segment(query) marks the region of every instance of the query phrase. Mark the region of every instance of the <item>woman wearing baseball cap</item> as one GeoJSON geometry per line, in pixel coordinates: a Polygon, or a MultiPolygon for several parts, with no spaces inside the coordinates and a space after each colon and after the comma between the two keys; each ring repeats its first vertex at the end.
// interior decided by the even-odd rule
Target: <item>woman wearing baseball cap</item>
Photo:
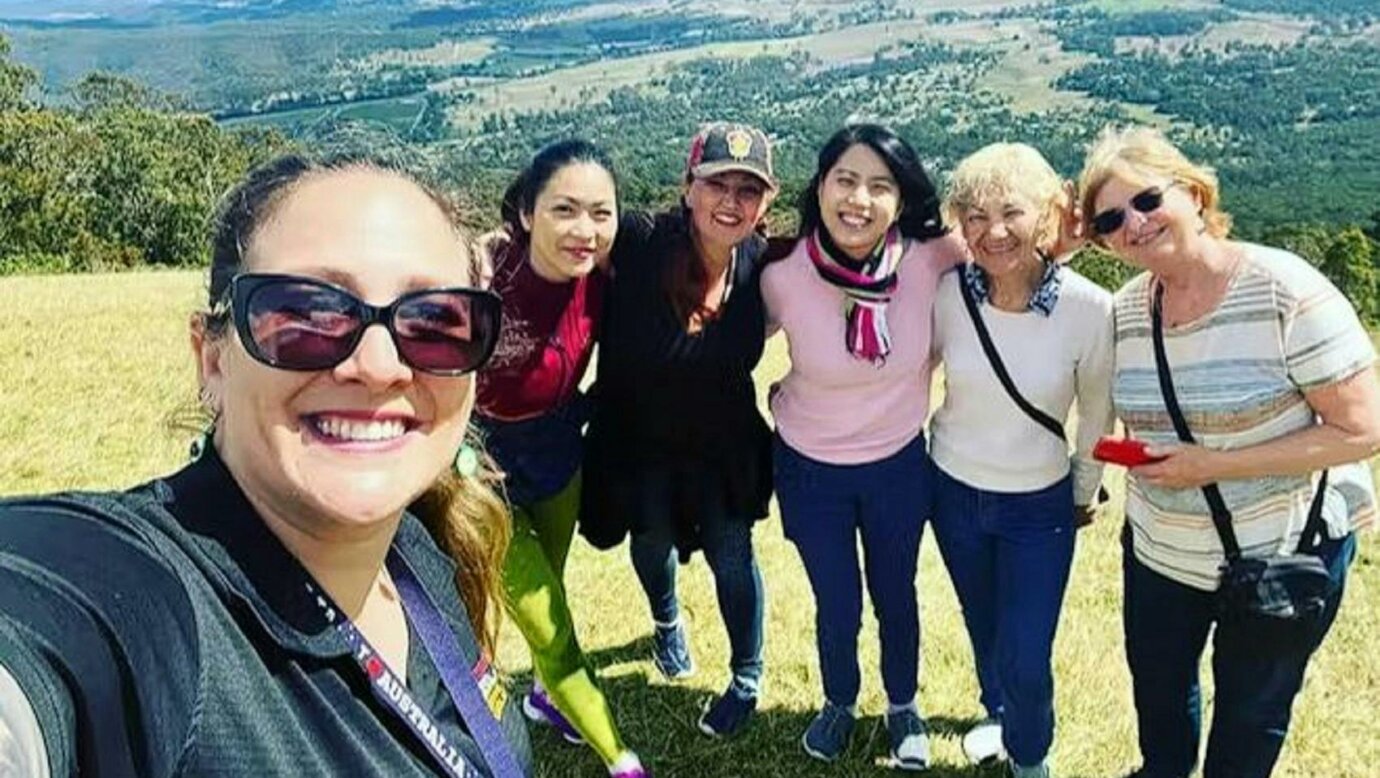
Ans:
{"type": "Polygon", "coordinates": [[[654,662],[669,680],[686,678],[695,670],[676,592],[677,562],[702,549],[714,575],[718,601],[731,648],[731,679],[724,693],[708,703],[698,727],[712,737],[740,732],[755,711],[762,668],[763,587],[752,545],[751,525],[767,515],[771,484],[771,434],[756,405],[752,371],[762,355],[766,320],[758,285],[765,242],[757,230],[777,190],[768,139],[758,128],[715,122],[693,137],[684,178],[682,204],[664,213],[626,215],[612,257],[614,279],[606,295],[593,415],[586,438],[580,530],[595,547],[610,549],[631,533],[631,557],[654,618],[654,662]]]}

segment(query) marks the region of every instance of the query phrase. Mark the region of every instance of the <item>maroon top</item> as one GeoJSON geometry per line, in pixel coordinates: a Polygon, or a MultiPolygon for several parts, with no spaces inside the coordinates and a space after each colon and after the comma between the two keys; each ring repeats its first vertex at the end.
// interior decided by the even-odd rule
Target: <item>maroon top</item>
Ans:
{"type": "Polygon", "coordinates": [[[508,422],[537,416],[567,402],[575,394],[591,357],[598,331],[606,275],[598,268],[586,276],[566,283],[553,283],[541,278],[532,268],[525,243],[504,237],[489,243],[489,252],[494,268],[490,288],[502,297],[502,330],[493,357],[478,377],[477,408],[483,415],[508,422]]]}

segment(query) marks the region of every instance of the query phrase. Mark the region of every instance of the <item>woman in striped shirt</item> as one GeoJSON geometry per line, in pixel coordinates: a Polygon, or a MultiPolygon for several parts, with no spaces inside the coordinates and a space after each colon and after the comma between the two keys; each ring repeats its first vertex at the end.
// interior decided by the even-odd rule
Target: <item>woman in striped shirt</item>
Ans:
{"type": "Polygon", "coordinates": [[[1191,162],[1155,130],[1137,128],[1105,132],[1090,152],[1080,179],[1081,200],[1090,236],[1124,260],[1145,270],[1116,293],[1114,405],[1129,434],[1150,444],[1149,453],[1163,460],[1132,468],[1127,479],[1124,628],[1138,719],[1143,778],[1179,778],[1189,775],[1198,761],[1200,723],[1198,665],[1213,624],[1214,714],[1203,772],[1204,778],[1269,776],[1277,758],[1307,663],[1334,620],[1355,546],[1354,530],[1374,519],[1375,493],[1366,460],[1380,448],[1380,395],[1371,340],[1345,297],[1314,268],[1292,253],[1229,239],[1230,217],[1220,209],[1217,179],[1211,170],[1191,162]],[[1255,619],[1220,618],[1215,596],[1225,552],[1201,488],[1215,482],[1231,515],[1230,525],[1245,558],[1260,558],[1296,552],[1323,470],[1327,471],[1321,513],[1326,527],[1316,551],[1334,582],[1320,617],[1282,635],[1255,619]],[[1160,387],[1151,334],[1154,313],[1161,318],[1165,355],[1179,406],[1196,443],[1180,443],[1160,387]]]}

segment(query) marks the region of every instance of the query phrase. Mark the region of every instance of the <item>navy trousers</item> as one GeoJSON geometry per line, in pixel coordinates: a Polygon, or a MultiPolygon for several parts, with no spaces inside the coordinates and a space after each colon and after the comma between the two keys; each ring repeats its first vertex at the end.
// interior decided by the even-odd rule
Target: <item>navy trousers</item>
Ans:
{"type": "Polygon", "coordinates": [[[1302,627],[1236,620],[1218,621],[1214,593],[1192,588],[1156,573],[1134,558],[1128,532],[1123,534],[1125,604],[1123,613],[1127,655],[1132,677],[1142,759],[1141,778],[1187,778],[1198,762],[1201,722],[1200,660],[1211,631],[1213,644],[1214,711],[1202,778],[1267,778],[1273,769],[1290,723],[1292,702],[1302,683],[1308,661],[1330,629],[1342,597],[1348,567],[1356,552],[1355,535],[1323,542],[1319,552],[1336,585],[1321,619],[1302,627]]]}
{"type": "Polygon", "coordinates": [[[886,695],[893,705],[908,705],[914,701],[918,685],[919,625],[915,581],[922,526],[931,504],[930,483],[931,472],[923,436],[919,436],[900,451],[880,461],[856,465],[833,465],[808,458],[777,438],[774,445],[774,477],[785,535],[798,549],[816,601],[816,636],[825,697],[838,706],[854,705],[860,689],[857,643],[862,613],[862,595],[858,543],[861,537],[868,588],[879,624],[882,674],[886,695]]]}
{"type": "Polygon", "coordinates": [[[1045,759],[1052,743],[1054,729],[1052,648],[1074,552],[1073,499],[1071,478],[1067,477],[1042,490],[1016,493],[985,491],[963,483],[935,467],[936,503],[933,521],[935,537],[958,596],[973,649],[982,702],[989,715],[1002,720],[1004,748],[1018,765],[1035,766],[1045,759]]]}

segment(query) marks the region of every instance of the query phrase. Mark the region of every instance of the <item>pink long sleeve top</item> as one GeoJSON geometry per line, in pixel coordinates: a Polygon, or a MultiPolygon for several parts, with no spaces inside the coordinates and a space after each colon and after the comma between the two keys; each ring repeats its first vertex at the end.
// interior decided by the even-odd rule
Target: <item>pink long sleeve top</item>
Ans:
{"type": "Polygon", "coordinates": [[[850,354],[845,345],[845,293],[819,277],[806,252],[805,241],[799,241],[790,255],[764,269],[761,286],[770,326],[781,328],[788,340],[791,370],[772,391],[770,405],[780,437],[792,448],[812,459],[833,464],[873,463],[896,453],[920,433],[928,415],[931,372],[932,313],[939,276],[964,258],[962,242],[952,235],[923,242],[908,240],[898,271],[898,283],[886,312],[893,350],[880,367],[850,354]]]}

